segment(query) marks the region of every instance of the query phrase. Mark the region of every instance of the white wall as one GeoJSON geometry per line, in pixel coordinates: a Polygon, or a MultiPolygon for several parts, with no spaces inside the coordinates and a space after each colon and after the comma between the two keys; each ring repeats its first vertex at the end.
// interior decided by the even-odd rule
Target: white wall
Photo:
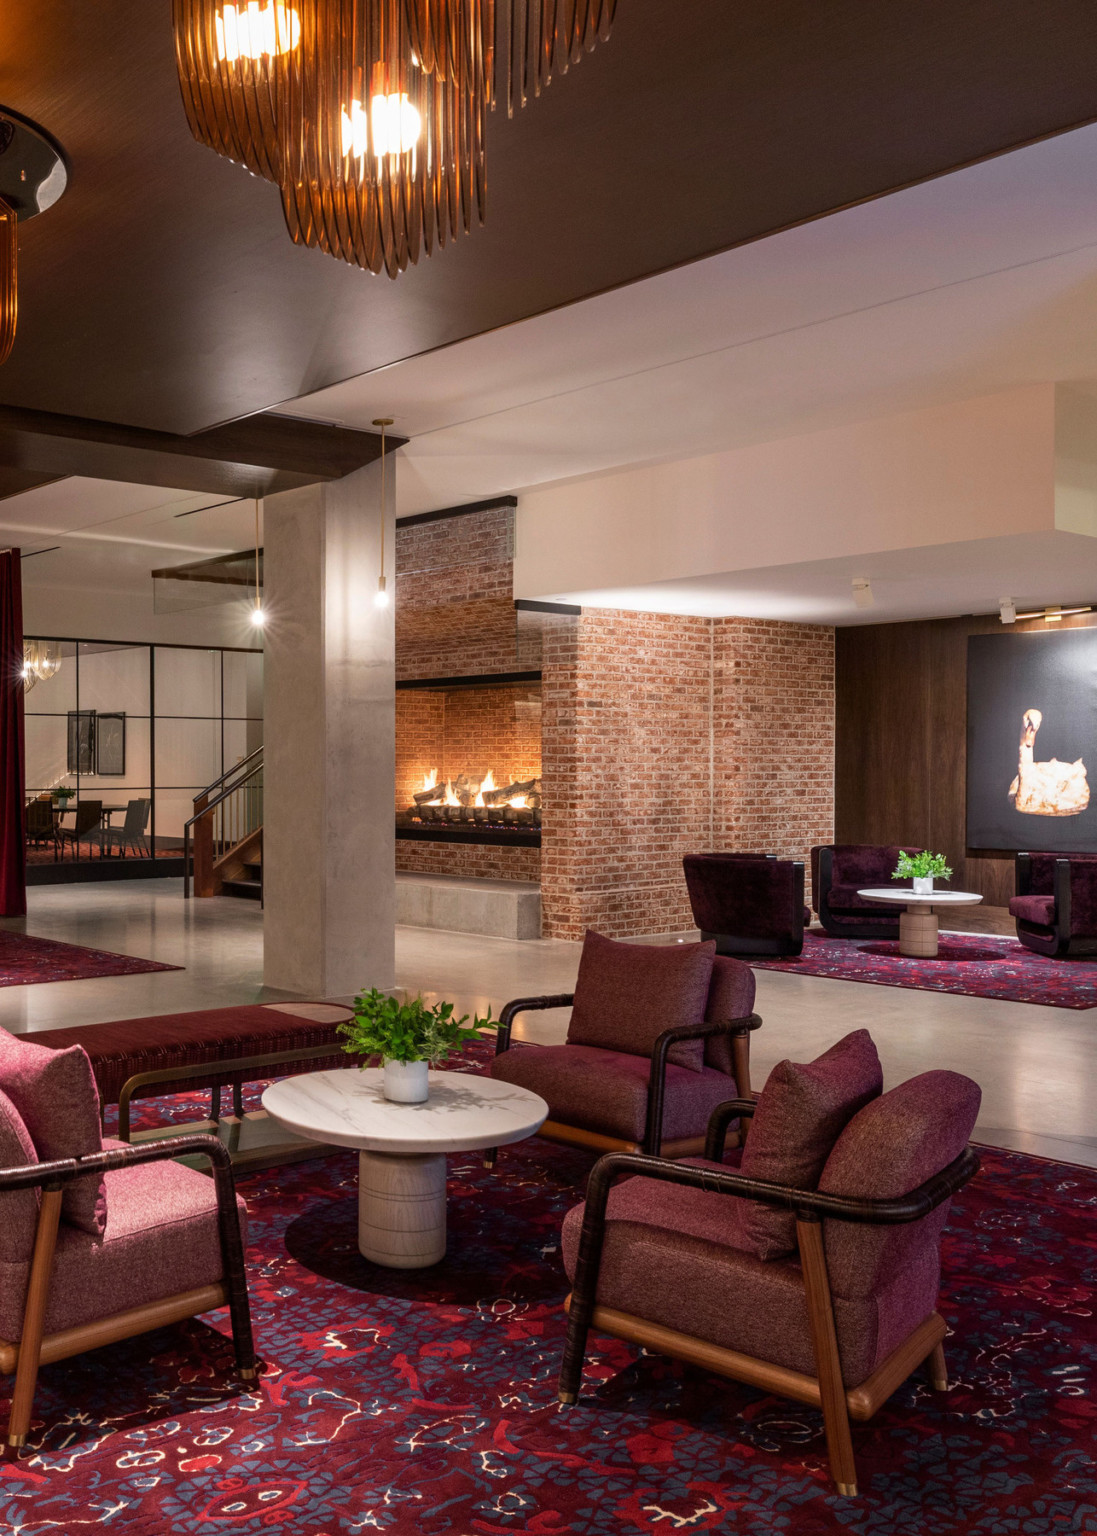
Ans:
{"type": "Polygon", "coordinates": [[[1055,388],[1046,384],[723,453],[578,481],[522,494],[517,518],[515,596],[533,598],[810,561],[1055,529],[1055,388]]]}

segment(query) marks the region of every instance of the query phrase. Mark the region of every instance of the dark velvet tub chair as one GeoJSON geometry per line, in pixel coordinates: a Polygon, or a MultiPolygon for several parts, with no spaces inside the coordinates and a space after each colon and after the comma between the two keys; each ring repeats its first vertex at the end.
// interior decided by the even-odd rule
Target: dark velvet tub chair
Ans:
{"type": "Polygon", "coordinates": [[[693,916],[703,940],[714,940],[718,955],[795,956],[802,952],[805,927],[810,926],[811,914],[804,904],[804,863],[762,855],[708,853],[685,856],[683,866],[693,916]]]}
{"type": "Polygon", "coordinates": [[[900,852],[915,854],[923,850],[913,847],[866,845],[822,845],[811,849],[813,903],[824,931],[835,938],[898,938],[900,908],[872,902],[857,895],[861,887],[890,887],[900,852]]]}
{"type": "MultiPolygon", "coordinates": [[[[714,943],[659,946],[621,943],[587,932],[575,993],[518,999],[505,1006],[501,1018],[491,1076],[534,1091],[549,1103],[549,1116],[539,1134],[547,1138],[601,1150],[666,1150],[669,1156],[702,1150],[712,1108],[732,1096],[750,1097],[749,1034],[762,1023],[753,1012],[755,981],[750,967],[735,959],[716,956],[714,943]],[[573,1009],[566,1044],[554,1046],[511,1044],[511,1028],[519,1013],[569,1006],[573,1009]]],[[[484,1162],[493,1166],[496,1153],[488,1151],[484,1162]]]]}
{"type": "Polygon", "coordinates": [[[881,1095],[879,1065],[866,1031],[857,1031],[812,1064],[779,1063],[757,1103],[732,1102],[713,1113],[705,1159],[683,1162],[617,1153],[600,1158],[588,1181],[586,1201],[570,1211],[563,1225],[563,1257],[572,1288],[559,1395],[564,1404],[577,1402],[590,1329],[821,1410],[833,1481],[840,1495],[856,1495],[857,1478],[850,1421],[867,1421],[919,1367],[926,1367],[932,1388],[947,1392],[943,1320],[937,1311],[941,1237],[952,1196],[979,1168],[968,1143],[981,1099],[977,1084],[951,1071],[931,1071],[881,1095]],[[724,1129],[730,1119],[754,1116],[739,1170],[723,1161],[724,1129]]]}
{"type": "Polygon", "coordinates": [[[1016,894],[1009,903],[1019,941],[1034,952],[1051,957],[1063,957],[1073,953],[1093,953],[1097,948],[1097,855],[1021,852],[1016,855],[1016,894]]]}

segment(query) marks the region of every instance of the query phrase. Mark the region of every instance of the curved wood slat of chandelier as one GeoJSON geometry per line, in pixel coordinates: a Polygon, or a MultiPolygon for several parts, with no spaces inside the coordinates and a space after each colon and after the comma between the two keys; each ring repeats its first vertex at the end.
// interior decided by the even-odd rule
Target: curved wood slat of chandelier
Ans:
{"type": "Polygon", "coordinates": [[[472,225],[474,215],[483,224],[486,200],[485,115],[495,105],[497,68],[506,61],[508,110],[534,96],[610,33],[617,0],[250,0],[198,0],[173,0],[177,66],[187,121],[196,139],[280,186],[287,227],[293,239],[376,273],[384,270],[393,277],[472,225]],[[376,154],[371,101],[380,93],[416,113],[421,127],[413,150],[376,154]]]}
{"type": "Polygon", "coordinates": [[[17,214],[4,200],[0,198],[0,365],[6,361],[11,352],[16,334],[18,307],[17,263],[17,214]]]}

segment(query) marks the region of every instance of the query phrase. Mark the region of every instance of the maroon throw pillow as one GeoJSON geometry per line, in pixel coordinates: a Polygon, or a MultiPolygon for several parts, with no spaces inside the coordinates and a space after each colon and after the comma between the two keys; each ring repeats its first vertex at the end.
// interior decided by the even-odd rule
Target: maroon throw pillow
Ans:
{"type": "MultiPolygon", "coordinates": [[[[85,1156],[102,1150],[98,1093],[89,1058],[79,1045],[57,1051],[0,1030],[0,1089],[10,1099],[24,1123],[41,1162],[85,1156]]],[[[64,1185],[62,1215],[74,1226],[100,1237],[106,1225],[106,1202],[103,1178],[88,1177],[64,1185]]]]}
{"type": "MultiPolygon", "coordinates": [[[[585,936],[567,1042],[650,1057],[658,1036],[669,1027],[701,1024],[705,1017],[715,953],[715,942],[662,946],[622,943],[588,930],[585,936]]],[[[704,1041],[676,1043],[668,1053],[668,1062],[700,1072],[703,1067],[704,1041]]]]}
{"type": "MultiPolygon", "coordinates": [[[[740,1170],[743,1175],[799,1189],[815,1190],[831,1151],[842,1131],[856,1113],[882,1093],[882,1072],[876,1048],[867,1030],[852,1032],[811,1063],[779,1062],[773,1069],[760,1096],[743,1151],[740,1170]]],[[[748,1199],[734,1201],[731,1243],[765,1260],[780,1257],[796,1249],[795,1215],[748,1199]]]]}

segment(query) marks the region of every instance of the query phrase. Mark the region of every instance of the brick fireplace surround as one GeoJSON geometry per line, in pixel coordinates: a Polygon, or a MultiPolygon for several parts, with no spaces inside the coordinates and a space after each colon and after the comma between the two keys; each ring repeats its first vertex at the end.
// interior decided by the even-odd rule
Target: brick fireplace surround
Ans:
{"type": "MultiPolygon", "coordinates": [[[[542,849],[397,843],[398,870],[541,882],[544,936],[577,940],[589,926],[616,938],[682,931],[693,926],[680,865],[686,852],[721,849],[757,851],[804,859],[812,844],[833,838],[834,631],[829,627],[740,618],[710,619],[596,609],[572,618],[545,616],[539,630],[540,658],[530,659],[527,641],[516,642],[511,562],[513,510],[507,507],[397,528],[397,678],[476,675],[539,665],[542,672],[543,845],[542,849]]],[[[407,776],[413,724],[429,707],[410,691],[398,694],[398,784],[407,776]]]]}

